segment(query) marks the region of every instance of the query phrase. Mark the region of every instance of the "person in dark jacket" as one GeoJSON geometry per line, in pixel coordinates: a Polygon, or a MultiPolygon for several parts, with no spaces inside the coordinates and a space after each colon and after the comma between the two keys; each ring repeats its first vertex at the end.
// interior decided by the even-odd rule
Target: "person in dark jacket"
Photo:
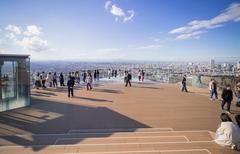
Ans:
{"type": "Polygon", "coordinates": [[[73,98],[74,94],[73,89],[74,85],[74,81],[72,77],[70,75],[69,78],[67,82],[68,92],[68,97],[70,97],[70,93],[73,98]]]}
{"type": "Polygon", "coordinates": [[[186,75],[184,75],[182,81],[182,93],[183,91],[188,92],[186,84],[186,75]]]}
{"type": "Polygon", "coordinates": [[[221,106],[223,111],[224,109],[224,107],[227,102],[227,112],[230,113],[231,101],[232,103],[233,97],[233,92],[231,88],[231,85],[227,85],[226,88],[223,89],[222,94],[222,100],[223,98],[221,106]]]}
{"type": "Polygon", "coordinates": [[[84,69],[83,76],[83,81],[85,84],[86,80],[87,74],[85,70],[84,69]]]}
{"type": "Polygon", "coordinates": [[[126,82],[125,87],[129,86],[128,85],[128,83],[131,88],[131,82],[132,76],[130,72],[125,72],[127,73],[126,78],[126,82]]]}
{"type": "Polygon", "coordinates": [[[114,76],[116,79],[118,72],[117,74],[117,70],[115,70],[114,72],[114,76]]]}
{"type": "Polygon", "coordinates": [[[100,75],[99,70],[96,71],[97,77],[97,81],[99,81],[100,75]]]}
{"type": "Polygon", "coordinates": [[[97,70],[94,70],[94,81],[98,80],[97,79],[97,70]]]}
{"type": "Polygon", "coordinates": [[[60,81],[60,86],[65,86],[64,83],[64,78],[63,73],[60,73],[59,79],[60,81]]]}

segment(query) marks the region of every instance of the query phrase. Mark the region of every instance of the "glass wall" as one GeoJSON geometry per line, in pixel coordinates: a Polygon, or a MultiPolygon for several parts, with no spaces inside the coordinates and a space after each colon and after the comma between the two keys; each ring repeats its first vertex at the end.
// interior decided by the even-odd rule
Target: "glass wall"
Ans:
{"type": "Polygon", "coordinates": [[[19,58],[15,57],[13,58],[9,57],[7,58],[0,58],[0,99],[1,97],[0,106],[0,112],[29,105],[30,105],[30,90],[29,81],[30,69],[29,58],[19,58]]]}

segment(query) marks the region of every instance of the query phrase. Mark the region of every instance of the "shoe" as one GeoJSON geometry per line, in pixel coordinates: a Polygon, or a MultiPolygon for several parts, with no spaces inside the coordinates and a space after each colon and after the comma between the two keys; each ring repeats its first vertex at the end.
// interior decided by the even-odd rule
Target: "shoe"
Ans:
{"type": "Polygon", "coordinates": [[[231,112],[230,111],[226,111],[227,114],[231,114],[231,112]]]}
{"type": "Polygon", "coordinates": [[[231,148],[233,150],[237,150],[237,149],[236,145],[232,145],[231,148]]]}
{"type": "Polygon", "coordinates": [[[213,101],[213,99],[211,98],[208,100],[213,101]]]}

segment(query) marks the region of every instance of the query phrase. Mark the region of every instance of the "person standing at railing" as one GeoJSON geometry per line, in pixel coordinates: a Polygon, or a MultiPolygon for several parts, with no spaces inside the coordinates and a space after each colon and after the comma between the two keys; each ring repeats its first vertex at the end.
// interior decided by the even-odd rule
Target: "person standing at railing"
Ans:
{"type": "Polygon", "coordinates": [[[116,78],[118,74],[117,70],[114,70],[114,77],[116,78]]]}
{"type": "Polygon", "coordinates": [[[143,82],[145,77],[145,73],[143,69],[142,68],[141,75],[141,81],[143,82]]]}
{"type": "Polygon", "coordinates": [[[108,77],[110,80],[111,76],[111,69],[108,69],[108,77]]]}
{"type": "Polygon", "coordinates": [[[141,80],[141,70],[139,68],[138,77],[139,83],[141,80]]]}
{"type": "Polygon", "coordinates": [[[61,72],[59,77],[60,85],[61,86],[65,86],[64,83],[64,77],[62,72],[61,72]]]}
{"type": "Polygon", "coordinates": [[[86,82],[86,78],[87,74],[85,70],[84,69],[83,76],[83,82],[85,83],[86,82]]]}
{"type": "Polygon", "coordinates": [[[57,87],[58,86],[57,81],[57,74],[58,73],[54,72],[53,77],[53,87],[57,87]]]}
{"type": "Polygon", "coordinates": [[[91,85],[93,80],[92,77],[91,73],[89,70],[86,78],[87,85],[85,86],[87,86],[87,90],[92,90],[92,85],[91,85]]]}
{"type": "Polygon", "coordinates": [[[45,83],[46,85],[46,76],[45,72],[42,72],[42,74],[40,76],[42,84],[41,83],[42,87],[42,88],[46,88],[45,83]]]}
{"type": "Polygon", "coordinates": [[[70,97],[70,94],[73,98],[74,94],[74,88],[73,90],[74,86],[74,82],[72,77],[70,75],[69,78],[67,82],[68,92],[68,97],[70,97]]]}
{"type": "Polygon", "coordinates": [[[75,79],[77,84],[80,84],[80,78],[79,71],[76,71],[75,74],[75,79]]]}
{"type": "Polygon", "coordinates": [[[99,81],[100,75],[99,70],[96,70],[97,81],[99,81]]]}
{"type": "Polygon", "coordinates": [[[50,72],[47,74],[47,78],[46,79],[49,84],[49,87],[52,87],[53,83],[53,76],[51,72],[50,72]]]}
{"type": "Polygon", "coordinates": [[[94,76],[93,74],[94,78],[94,82],[96,82],[97,78],[97,70],[94,70],[94,76]]]}
{"type": "Polygon", "coordinates": [[[40,74],[38,71],[35,76],[35,85],[36,89],[40,89],[38,88],[41,87],[40,74]]]}

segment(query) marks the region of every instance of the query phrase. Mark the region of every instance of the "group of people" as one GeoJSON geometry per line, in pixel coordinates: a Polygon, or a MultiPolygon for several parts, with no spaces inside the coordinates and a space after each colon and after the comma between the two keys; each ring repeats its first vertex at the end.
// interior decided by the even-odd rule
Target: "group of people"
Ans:
{"type": "MultiPolygon", "coordinates": [[[[37,89],[42,88],[44,89],[48,87],[52,87],[54,88],[58,87],[58,83],[60,83],[60,86],[63,87],[65,86],[65,76],[62,72],[58,75],[55,71],[54,73],[50,72],[47,73],[43,72],[41,73],[37,72],[34,78],[35,80],[35,88],[37,89]]],[[[93,89],[92,85],[93,81],[99,81],[100,75],[99,70],[95,70],[93,71],[93,75],[92,77],[92,73],[89,69],[88,71],[83,71],[82,76],[82,82],[86,84],[86,88],[87,90],[91,90],[93,89]]],[[[69,72],[67,76],[68,79],[67,79],[68,97],[72,96],[73,98],[74,94],[74,87],[76,84],[80,84],[81,80],[80,81],[80,76],[81,76],[79,71],[75,71],[77,72],[69,72]]],[[[132,87],[131,86],[132,75],[130,71],[125,71],[124,74],[124,82],[126,87],[128,86],[132,87]]],[[[108,75],[109,79],[112,77],[117,77],[118,73],[118,70],[108,69],[108,75]]],[[[139,70],[138,77],[139,75],[139,81],[144,81],[144,76],[145,72],[143,70],[139,70]]]]}
{"type": "MultiPolygon", "coordinates": [[[[58,87],[58,81],[59,79],[60,86],[63,87],[65,86],[65,79],[64,74],[61,72],[58,76],[56,72],[52,73],[52,72],[47,73],[43,72],[41,73],[37,72],[35,76],[35,85],[36,89],[42,88],[44,89],[48,87],[52,87],[54,88],[58,87]]],[[[74,85],[79,84],[80,84],[80,74],[77,70],[76,72],[69,72],[68,77],[67,83],[68,91],[68,97],[73,96],[73,89],[74,85]]],[[[86,83],[87,90],[92,90],[92,84],[93,80],[91,71],[84,71],[83,74],[83,82],[86,83]]],[[[95,70],[94,73],[94,80],[97,81],[99,80],[99,70],[95,70]]]]}
{"type": "Polygon", "coordinates": [[[228,147],[230,147],[235,150],[240,150],[240,115],[236,115],[235,117],[235,121],[237,122],[234,123],[230,116],[226,113],[222,113],[220,117],[222,122],[221,123],[216,132],[215,138],[215,142],[220,145],[228,147]]]}
{"type": "MultiPolygon", "coordinates": [[[[221,115],[221,119],[222,121],[219,127],[216,132],[215,141],[218,144],[224,146],[230,147],[235,150],[240,150],[240,116],[239,114],[235,116],[236,123],[233,122],[229,115],[231,113],[230,110],[234,95],[236,96],[236,106],[240,108],[240,82],[238,82],[235,87],[235,90],[233,91],[231,86],[232,85],[228,84],[223,88],[221,96],[222,100],[221,107],[223,111],[225,106],[227,103],[227,109],[226,113],[222,113],[221,115]]],[[[217,81],[213,79],[211,79],[210,83],[209,81],[210,100],[213,101],[218,99],[218,94],[217,89],[218,89],[217,85],[217,81]]],[[[188,92],[187,87],[186,79],[186,75],[184,75],[182,81],[182,91],[188,92]]]]}
{"type": "Polygon", "coordinates": [[[118,74],[118,71],[113,69],[108,69],[108,73],[107,71],[109,80],[111,77],[115,77],[116,78],[118,74]]]}
{"type": "MultiPolygon", "coordinates": [[[[224,107],[227,103],[227,113],[230,113],[230,110],[234,95],[235,95],[237,99],[236,104],[236,106],[240,107],[240,82],[236,84],[235,89],[233,92],[232,88],[230,84],[228,84],[223,88],[221,96],[222,100],[221,107],[223,111],[224,109],[224,107]]],[[[217,87],[217,83],[214,79],[211,79],[210,83],[209,81],[210,100],[211,100],[214,101],[212,100],[218,99],[217,87]]]]}
{"type": "Polygon", "coordinates": [[[145,73],[143,69],[141,70],[139,70],[138,74],[138,78],[139,82],[143,82],[145,77],[145,73]]]}
{"type": "MultiPolygon", "coordinates": [[[[221,96],[222,101],[221,106],[221,107],[223,111],[226,104],[227,106],[227,113],[230,113],[230,110],[231,106],[234,96],[235,95],[237,99],[236,104],[237,107],[240,107],[240,82],[238,82],[235,87],[235,90],[233,91],[231,86],[232,85],[228,84],[223,88],[221,96]]],[[[217,81],[215,79],[211,79],[208,86],[210,93],[210,100],[213,101],[218,99],[218,92],[217,81]]],[[[184,75],[182,81],[182,86],[181,90],[183,91],[188,92],[187,87],[187,80],[186,75],[184,75]]]]}
{"type": "MultiPolygon", "coordinates": [[[[49,86],[50,87],[57,87],[58,85],[57,79],[58,77],[56,72],[52,73],[52,72],[47,73],[43,72],[41,73],[37,72],[35,78],[35,86],[38,90],[40,87],[45,88],[47,87],[46,82],[49,86]]],[[[61,78],[60,80],[60,85],[61,83],[61,78]]]]}

